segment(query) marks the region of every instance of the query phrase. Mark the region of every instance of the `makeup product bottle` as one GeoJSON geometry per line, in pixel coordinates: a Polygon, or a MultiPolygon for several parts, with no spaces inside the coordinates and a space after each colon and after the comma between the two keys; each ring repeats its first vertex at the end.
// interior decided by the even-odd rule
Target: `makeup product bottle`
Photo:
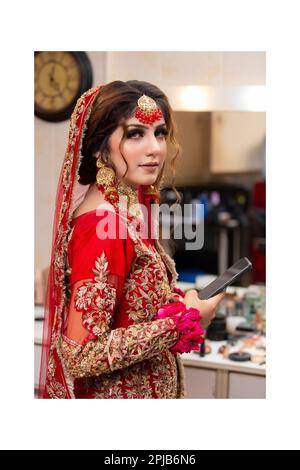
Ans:
{"type": "Polygon", "coordinates": [[[227,311],[226,324],[226,328],[229,335],[233,336],[237,334],[236,329],[236,327],[245,321],[245,318],[243,314],[243,305],[241,301],[239,300],[235,301],[233,300],[229,300],[226,306],[227,306],[226,311],[227,311]]]}
{"type": "Polygon", "coordinates": [[[203,342],[200,346],[200,356],[203,357],[205,356],[205,337],[203,342]]]}

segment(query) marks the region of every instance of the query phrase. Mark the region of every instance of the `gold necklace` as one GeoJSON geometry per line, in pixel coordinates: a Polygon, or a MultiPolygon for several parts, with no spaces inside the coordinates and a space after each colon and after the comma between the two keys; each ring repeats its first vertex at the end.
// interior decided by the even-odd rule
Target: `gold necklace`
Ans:
{"type": "MultiPolygon", "coordinates": [[[[133,188],[128,185],[123,181],[122,180],[116,184],[116,189],[119,195],[119,196],[123,196],[127,197],[128,201],[122,201],[128,210],[128,213],[134,217],[138,217],[142,222],[144,219],[143,214],[139,201],[138,193],[138,189],[133,188]]],[[[124,207],[122,203],[121,206],[123,206],[124,207]]]]}

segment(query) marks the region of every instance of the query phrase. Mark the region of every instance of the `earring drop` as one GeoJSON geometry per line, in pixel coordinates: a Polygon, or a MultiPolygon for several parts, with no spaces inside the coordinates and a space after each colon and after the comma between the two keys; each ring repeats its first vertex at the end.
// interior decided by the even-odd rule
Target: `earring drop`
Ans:
{"type": "Polygon", "coordinates": [[[114,183],[115,177],[116,175],[114,170],[103,163],[101,157],[98,157],[96,164],[97,168],[99,168],[98,173],[97,171],[96,179],[97,185],[102,186],[106,189],[114,183]]]}

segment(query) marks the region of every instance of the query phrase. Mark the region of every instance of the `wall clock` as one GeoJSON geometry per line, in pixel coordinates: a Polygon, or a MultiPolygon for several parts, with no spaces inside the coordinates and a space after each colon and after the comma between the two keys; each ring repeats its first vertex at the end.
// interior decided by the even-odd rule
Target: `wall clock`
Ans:
{"type": "Polygon", "coordinates": [[[77,100],[83,92],[92,87],[93,76],[90,60],[85,52],[62,52],[58,51],[52,52],[42,51],[44,52],[35,52],[34,60],[35,64],[35,93],[34,97],[35,107],[35,115],[44,120],[52,122],[57,122],[69,119],[73,110],[77,100]]]}

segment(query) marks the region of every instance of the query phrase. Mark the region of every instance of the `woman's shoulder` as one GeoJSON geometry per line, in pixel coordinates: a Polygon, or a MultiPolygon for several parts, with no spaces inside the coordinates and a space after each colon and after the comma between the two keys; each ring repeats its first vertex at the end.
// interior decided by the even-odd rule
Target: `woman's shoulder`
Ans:
{"type": "Polygon", "coordinates": [[[94,246],[96,249],[102,246],[113,249],[123,246],[124,249],[128,248],[128,244],[132,244],[133,242],[127,222],[109,203],[105,204],[103,203],[96,208],[80,214],[73,218],[71,222],[71,233],[70,241],[74,248],[86,249],[89,246],[94,246]]]}
{"type": "Polygon", "coordinates": [[[84,223],[82,224],[86,225],[88,222],[93,223],[96,219],[98,220],[111,216],[117,217],[117,214],[114,208],[114,207],[109,204],[102,204],[97,207],[98,208],[83,211],[81,212],[74,212],[72,217],[71,224],[72,226],[80,224],[84,223]]]}
{"type": "Polygon", "coordinates": [[[84,214],[89,214],[98,210],[99,209],[100,211],[102,207],[113,212],[115,210],[113,205],[108,202],[105,198],[103,193],[97,189],[96,185],[91,185],[86,194],[83,200],[76,209],[73,214],[74,221],[78,217],[84,216],[84,214]]]}
{"type": "Polygon", "coordinates": [[[102,212],[98,207],[97,210],[93,210],[78,216],[72,221],[73,228],[68,245],[68,252],[69,264],[73,271],[73,280],[76,273],[81,276],[91,268],[99,257],[104,256],[109,263],[110,268],[121,275],[127,265],[131,265],[135,257],[134,243],[128,232],[128,227],[124,226],[117,213],[106,209],[102,212]]]}
{"type": "Polygon", "coordinates": [[[99,220],[107,215],[112,214],[116,214],[116,211],[113,205],[105,199],[104,195],[98,191],[96,194],[95,191],[87,195],[83,201],[76,209],[73,213],[71,223],[74,227],[74,225],[86,226],[86,224],[93,224],[96,219],[99,220]]]}
{"type": "Polygon", "coordinates": [[[88,196],[84,200],[76,209],[73,214],[73,221],[79,217],[95,212],[100,211],[104,210],[102,209],[109,210],[115,212],[114,206],[105,199],[104,195],[98,192],[95,196],[95,192],[88,196]]]}

